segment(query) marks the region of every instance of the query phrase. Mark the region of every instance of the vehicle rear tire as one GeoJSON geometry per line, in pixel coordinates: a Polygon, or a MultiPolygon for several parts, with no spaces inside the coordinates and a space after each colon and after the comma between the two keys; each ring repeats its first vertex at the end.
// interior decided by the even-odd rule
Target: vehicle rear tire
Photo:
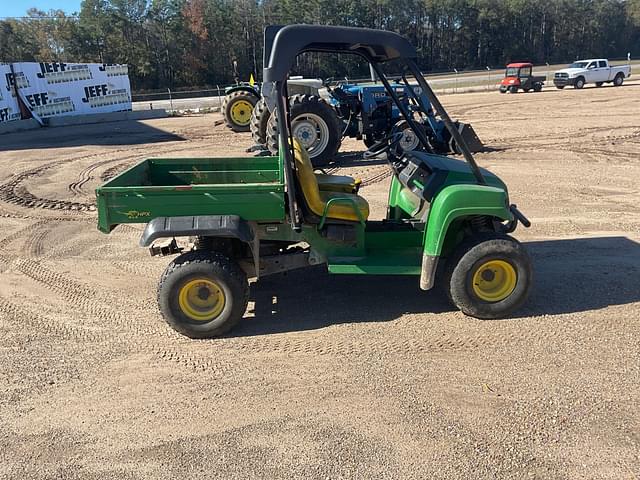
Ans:
{"type": "Polygon", "coordinates": [[[530,90],[529,88],[525,88],[523,89],[524,93],[528,93],[530,90]]]}
{"type": "Polygon", "coordinates": [[[596,81],[595,86],[599,88],[600,87],[602,87],[604,82],[597,82],[596,81]]]}
{"type": "Polygon", "coordinates": [[[574,84],[574,88],[577,89],[581,89],[584,87],[585,83],[585,79],[582,77],[578,77],[575,82],[574,84]]]}
{"type": "Polygon", "coordinates": [[[509,92],[513,94],[517,93],[518,91],[518,87],[516,86],[513,86],[509,87],[509,92]]]}
{"type": "Polygon", "coordinates": [[[541,92],[543,88],[543,84],[539,83],[535,83],[533,87],[534,92],[541,92]]]}
{"type": "Polygon", "coordinates": [[[266,133],[268,121],[271,114],[267,107],[265,100],[262,97],[257,103],[252,112],[250,124],[250,129],[253,141],[259,145],[266,145],[266,133]]]}
{"type": "Polygon", "coordinates": [[[246,132],[250,130],[250,124],[252,112],[254,107],[259,100],[256,95],[244,90],[240,90],[231,93],[225,96],[221,109],[226,123],[227,127],[236,132],[246,132]]]}
{"type": "Polygon", "coordinates": [[[249,292],[247,276],[234,260],[222,254],[205,250],[194,250],[179,256],[170,263],[161,278],[158,288],[157,297],[160,310],[166,322],[176,331],[191,338],[210,338],[224,334],[241,320],[246,310],[249,292]]]}
{"type": "MultiPolygon", "coordinates": [[[[340,147],[342,134],[337,117],[332,107],[319,97],[307,94],[291,96],[290,103],[291,124],[294,135],[307,150],[313,166],[320,167],[328,164],[336,155],[340,147]]],[[[275,155],[278,151],[279,132],[277,114],[273,113],[270,117],[267,126],[267,147],[275,155]]]]}
{"type": "Polygon", "coordinates": [[[466,315],[482,319],[492,319],[505,317],[520,307],[527,299],[531,290],[533,274],[530,257],[522,245],[515,239],[506,235],[494,233],[476,234],[461,243],[447,263],[444,278],[444,286],[451,303],[466,315]]]}
{"type": "Polygon", "coordinates": [[[622,85],[624,81],[624,75],[620,73],[616,75],[615,79],[614,77],[613,85],[617,87],[622,85]]]}

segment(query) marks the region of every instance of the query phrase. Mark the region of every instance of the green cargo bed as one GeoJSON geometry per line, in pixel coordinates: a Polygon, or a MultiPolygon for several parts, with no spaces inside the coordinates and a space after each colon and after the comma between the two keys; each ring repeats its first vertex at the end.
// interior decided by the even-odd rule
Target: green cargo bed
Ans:
{"type": "Polygon", "coordinates": [[[98,216],[98,228],[106,234],[120,223],[146,223],[157,217],[204,215],[237,215],[246,220],[281,221],[285,216],[285,193],[282,163],[279,157],[247,157],[241,158],[158,158],[145,160],[115,177],[96,189],[98,216]]]}

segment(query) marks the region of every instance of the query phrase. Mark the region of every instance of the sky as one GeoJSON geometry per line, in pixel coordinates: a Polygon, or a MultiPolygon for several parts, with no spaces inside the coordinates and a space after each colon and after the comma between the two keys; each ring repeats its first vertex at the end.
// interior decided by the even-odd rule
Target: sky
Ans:
{"type": "Polygon", "coordinates": [[[67,13],[71,13],[79,11],[81,0],[0,0],[0,17],[25,16],[27,10],[32,7],[47,11],[51,9],[59,9],[63,10],[67,13]]]}

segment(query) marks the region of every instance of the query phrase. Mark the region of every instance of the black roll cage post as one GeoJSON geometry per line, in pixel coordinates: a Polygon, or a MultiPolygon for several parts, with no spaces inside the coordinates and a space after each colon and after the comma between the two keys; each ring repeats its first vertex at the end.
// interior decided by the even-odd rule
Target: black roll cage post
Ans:
{"type": "Polygon", "coordinates": [[[293,176],[294,162],[292,151],[294,147],[290,115],[289,115],[287,79],[283,81],[276,81],[275,86],[277,97],[276,106],[278,119],[285,119],[286,128],[279,128],[279,151],[283,152],[284,162],[287,164],[284,166],[287,195],[289,209],[290,223],[293,230],[297,232],[301,232],[301,225],[297,203],[295,190],[296,186],[293,176]]]}

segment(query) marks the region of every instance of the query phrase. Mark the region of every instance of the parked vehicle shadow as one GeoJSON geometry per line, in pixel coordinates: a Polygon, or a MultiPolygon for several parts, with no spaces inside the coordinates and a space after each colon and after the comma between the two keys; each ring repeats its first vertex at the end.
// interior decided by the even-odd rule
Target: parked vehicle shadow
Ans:
{"type": "MultiPolygon", "coordinates": [[[[244,320],[231,332],[230,336],[251,336],[317,329],[340,323],[383,322],[394,320],[406,313],[439,313],[455,311],[438,287],[428,292],[420,291],[417,277],[395,276],[331,276],[320,266],[265,278],[252,286],[252,299],[255,303],[255,317],[244,320]]],[[[533,258],[535,273],[534,289],[528,303],[512,317],[501,321],[516,321],[520,318],[598,310],[613,305],[621,305],[640,302],[640,244],[625,237],[578,238],[527,242],[526,246],[533,258]]]]}
{"type": "Polygon", "coordinates": [[[42,128],[37,130],[33,130],[2,135],[0,145],[0,151],[40,149],[83,146],[88,145],[134,145],[163,142],[180,141],[185,140],[184,137],[153,127],[145,123],[131,120],[131,121],[110,122],[95,124],[78,125],[66,127],[42,128]]]}

